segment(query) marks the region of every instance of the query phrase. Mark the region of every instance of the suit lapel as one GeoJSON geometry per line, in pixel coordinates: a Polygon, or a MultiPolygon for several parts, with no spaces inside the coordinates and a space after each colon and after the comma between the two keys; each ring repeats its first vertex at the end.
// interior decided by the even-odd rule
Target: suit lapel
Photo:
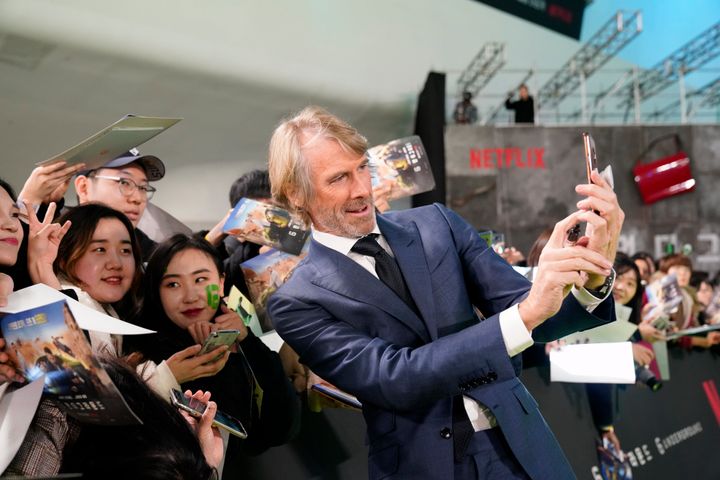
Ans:
{"type": "Polygon", "coordinates": [[[429,269],[419,233],[415,222],[405,228],[383,217],[379,214],[377,218],[379,228],[390,246],[395,256],[409,290],[423,318],[426,328],[433,340],[438,338],[435,320],[436,314],[429,269]]]}
{"type": "Polygon", "coordinates": [[[425,342],[430,342],[427,328],[408,305],[395,294],[392,290],[366,270],[348,257],[336,251],[326,247],[313,240],[311,243],[308,258],[317,269],[319,274],[311,280],[313,284],[357,301],[378,307],[401,322],[421,338],[425,342]]]}

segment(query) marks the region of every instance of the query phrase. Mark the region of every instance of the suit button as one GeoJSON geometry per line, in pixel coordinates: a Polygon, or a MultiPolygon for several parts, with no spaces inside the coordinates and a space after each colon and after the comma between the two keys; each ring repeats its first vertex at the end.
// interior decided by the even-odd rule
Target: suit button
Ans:
{"type": "Polygon", "coordinates": [[[450,439],[452,436],[452,431],[450,428],[444,427],[440,432],[440,436],[444,439],[450,439]]]}

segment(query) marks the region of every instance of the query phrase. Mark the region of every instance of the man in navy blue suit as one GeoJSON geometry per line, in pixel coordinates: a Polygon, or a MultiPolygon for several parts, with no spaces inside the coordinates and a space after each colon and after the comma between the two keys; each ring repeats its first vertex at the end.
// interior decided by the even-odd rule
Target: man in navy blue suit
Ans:
{"type": "Polygon", "coordinates": [[[547,341],[615,319],[610,290],[615,276],[611,268],[624,215],[612,190],[595,171],[592,183],[575,188],[584,197],[573,214],[558,222],[542,256],[532,285],[492,251],[467,222],[440,204],[379,215],[374,209],[366,141],[352,126],[318,107],[309,107],[277,127],[270,142],[269,165],[273,196],[277,202],[304,215],[313,225],[313,237],[308,256],[269,301],[269,312],[278,332],[314,372],[362,400],[369,444],[369,478],[445,479],[574,478],[574,474],[533,399],[518,378],[521,352],[535,341],[547,341]],[[592,233],[570,244],[566,233],[579,222],[587,222],[592,233]]]}

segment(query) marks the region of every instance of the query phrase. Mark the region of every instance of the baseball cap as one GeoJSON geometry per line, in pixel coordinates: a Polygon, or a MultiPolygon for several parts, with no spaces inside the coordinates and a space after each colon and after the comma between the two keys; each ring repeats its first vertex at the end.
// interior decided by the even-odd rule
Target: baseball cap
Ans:
{"type": "MultiPolygon", "coordinates": [[[[149,182],[157,181],[163,178],[165,174],[165,168],[164,164],[158,157],[150,155],[142,155],[135,147],[98,168],[119,168],[132,163],[138,163],[144,170],[149,182]]],[[[86,175],[95,169],[78,172],[78,175],[86,175]]]]}

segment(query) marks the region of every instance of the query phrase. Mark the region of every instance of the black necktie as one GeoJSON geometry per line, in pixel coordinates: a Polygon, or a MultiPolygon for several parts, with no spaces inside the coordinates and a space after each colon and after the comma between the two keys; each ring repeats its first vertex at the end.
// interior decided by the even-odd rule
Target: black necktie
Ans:
{"type": "Polygon", "coordinates": [[[378,235],[373,233],[359,239],[354,245],[350,251],[375,258],[375,270],[380,280],[393,290],[401,299],[417,313],[417,308],[410,294],[396,260],[381,247],[376,239],[378,235]]]}

